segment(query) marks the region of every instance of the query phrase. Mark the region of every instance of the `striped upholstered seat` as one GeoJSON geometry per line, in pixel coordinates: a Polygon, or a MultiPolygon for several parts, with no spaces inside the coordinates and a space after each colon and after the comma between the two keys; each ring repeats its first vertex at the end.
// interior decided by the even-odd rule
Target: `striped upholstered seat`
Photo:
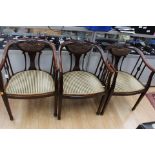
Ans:
{"type": "Polygon", "coordinates": [[[63,76],[63,91],[64,95],[67,94],[76,95],[80,95],[95,94],[99,93],[104,92],[104,88],[100,81],[92,74],[87,72],[81,71],[74,71],[66,73],[63,76]]]}
{"type": "Polygon", "coordinates": [[[6,88],[6,93],[9,94],[27,95],[34,94],[39,94],[51,92],[54,92],[55,90],[53,78],[47,73],[42,71],[34,70],[28,70],[30,71],[26,71],[15,74],[10,80],[6,88]]]}
{"type": "Polygon", "coordinates": [[[138,91],[144,89],[144,87],[136,78],[129,74],[124,72],[119,71],[118,74],[118,76],[116,82],[115,90],[113,91],[118,92],[120,93],[121,92],[129,92],[138,91]]]}

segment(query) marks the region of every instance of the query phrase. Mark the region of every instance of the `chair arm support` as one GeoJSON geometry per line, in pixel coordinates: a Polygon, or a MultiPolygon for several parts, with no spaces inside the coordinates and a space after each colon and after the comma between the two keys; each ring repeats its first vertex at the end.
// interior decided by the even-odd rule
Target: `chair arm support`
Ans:
{"type": "Polygon", "coordinates": [[[2,59],[0,65],[0,70],[1,72],[3,68],[7,59],[8,53],[8,49],[11,47],[14,42],[15,41],[10,41],[6,46],[4,49],[3,56],[2,54],[2,59]]]}
{"type": "Polygon", "coordinates": [[[103,53],[104,53],[102,48],[96,44],[94,44],[97,49],[99,50],[103,61],[108,70],[112,73],[114,73],[116,70],[111,63],[108,63],[105,61],[103,53]]]}
{"type": "Polygon", "coordinates": [[[2,74],[1,70],[0,73],[0,91],[1,93],[4,92],[4,84],[2,74]]]}
{"type": "Polygon", "coordinates": [[[57,58],[56,53],[56,49],[53,43],[48,43],[50,47],[53,51],[53,56],[54,64],[54,68],[57,72],[58,71],[58,67],[57,60],[56,56],[57,58]]]}
{"type": "Polygon", "coordinates": [[[59,71],[58,84],[59,84],[58,88],[59,86],[59,92],[62,96],[63,92],[63,73],[59,71]]]}
{"type": "Polygon", "coordinates": [[[147,82],[145,86],[147,88],[149,88],[151,84],[153,76],[155,73],[153,72],[151,72],[148,78],[147,82]]]}
{"type": "Polygon", "coordinates": [[[1,72],[5,64],[6,61],[7,60],[2,58],[0,65],[0,70],[1,72]]]}

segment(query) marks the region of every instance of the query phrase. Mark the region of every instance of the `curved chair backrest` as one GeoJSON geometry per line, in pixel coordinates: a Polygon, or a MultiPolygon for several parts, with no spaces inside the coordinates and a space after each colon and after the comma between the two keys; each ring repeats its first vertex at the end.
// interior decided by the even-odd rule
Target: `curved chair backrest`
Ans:
{"type": "Polygon", "coordinates": [[[123,62],[125,57],[129,54],[131,50],[130,49],[125,46],[127,45],[119,45],[121,46],[117,45],[111,45],[106,48],[112,55],[112,62],[111,62],[115,67],[116,68],[119,70],[120,69],[121,71],[121,66],[119,69],[118,64],[121,58],[124,58],[122,60],[122,64],[123,62]]]}
{"type": "Polygon", "coordinates": [[[108,80],[105,75],[110,74],[110,70],[112,74],[113,73],[113,69],[108,62],[106,62],[104,54],[105,54],[101,47],[94,43],[86,41],[69,40],[71,41],[67,41],[61,44],[60,51],[60,72],[62,73],[67,72],[62,70],[69,62],[70,64],[70,65],[67,71],[68,72],[75,71],[80,71],[78,70],[90,72],[89,69],[88,70],[90,64],[91,65],[93,69],[93,71],[91,71],[91,73],[95,75],[101,82],[105,83],[106,80],[108,80]],[[66,61],[65,62],[63,66],[62,59],[62,51],[64,52],[66,51],[63,51],[64,47],[65,47],[70,56],[68,58],[71,58],[70,59],[70,63],[67,59],[67,63],[66,61]],[[89,62],[90,58],[91,59],[93,58],[98,58],[90,61],[92,62],[87,64],[85,61],[89,62]],[[95,53],[97,56],[90,55],[90,52],[95,53]],[[73,55],[75,59],[75,62],[73,62],[73,55]]]}
{"type": "MultiPolygon", "coordinates": [[[[149,79],[152,79],[153,75],[153,72],[155,72],[154,68],[153,68],[150,66],[145,58],[144,53],[143,55],[142,51],[135,47],[126,45],[120,47],[116,45],[107,47],[108,52],[111,57],[108,56],[109,61],[115,66],[116,70],[121,71],[127,72],[131,75],[133,76],[139,81],[145,85],[147,84],[142,81],[144,81],[143,76],[146,75],[148,76],[147,78],[146,76],[147,80],[149,76],[151,78],[149,79]],[[135,51],[133,52],[137,54],[135,55],[134,53],[134,56],[128,53],[132,52],[130,51],[135,51]]],[[[149,81],[147,85],[148,85],[147,88],[150,84],[151,80],[150,80],[149,81]]],[[[145,80],[146,82],[146,79],[145,80]]]]}
{"type": "Polygon", "coordinates": [[[57,69],[56,49],[53,43],[50,43],[46,41],[41,40],[29,39],[13,41],[11,41],[7,44],[4,50],[4,52],[2,60],[0,67],[1,69],[1,66],[5,65],[5,69],[7,70],[8,74],[12,75],[15,73],[13,69],[12,64],[10,60],[9,51],[13,48],[17,49],[18,50],[22,51],[22,52],[24,56],[24,61],[21,62],[23,62],[24,70],[41,70],[40,63],[40,57],[43,52],[44,49],[49,48],[51,51],[52,49],[51,60],[51,64],[49,72],[52,74],[54,74],[54,70],[57,69]],[[28,61],[27,62],[28,56],[30,61],[28,61]],[[29,62],[31,63],[28,63],[29,62]]]}
{"type": "Polygon", "coordinates": [[[74,40],[70,40],[72,41],[67,41],[62,44],[60,50],[60,59],[62,59],[62,48],[63,50],[64,46],[69,53],[70,57],[70,71],[73,71],[71,70],[76,71],[81,70],[80,67],[80,57],[81,59],[83,54],[82,69],[83,69],[84,64],[84,60],[87,53],[90,52],[93,47],[93,44],[89,42],[85,42],[74,40]],[[73,55],[75,59],[75,63],[73,67],[73,64],[73,55]]]}

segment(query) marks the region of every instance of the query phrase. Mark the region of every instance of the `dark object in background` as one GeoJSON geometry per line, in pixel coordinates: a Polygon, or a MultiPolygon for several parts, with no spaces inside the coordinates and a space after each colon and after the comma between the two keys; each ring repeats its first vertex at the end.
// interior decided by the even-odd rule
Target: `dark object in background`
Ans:
{"type": "Polygon", "coordinates": [[[149,43],[142,41],[144,40],[137,39],[132,40],[128,41],[129,44],[138,48],[146,55],[155,55],[155,48],[151,46],[149,45],[151,44],[147,44],[149,43]]]}
{"type": "Polygon", "coordinates": [[[143,34],[147,34],[152,35],[155,33],[155,26],[130,26],[133,27],[135,29],[135,33],[143,34]]]}
{"type": "Polygon", "coordinates": [[[139,125],[138,126],[136,129],[155,129],[155,122],[146,122],[148,123],[143,123],[139,125]]]}
{"type": "Polygon", "coordinates": [[[56,49],[57,50],[58,50],[60,45],[59,38],[60,37],[55,37],[53,41],[54,45],[55,43],[56,49]]]}

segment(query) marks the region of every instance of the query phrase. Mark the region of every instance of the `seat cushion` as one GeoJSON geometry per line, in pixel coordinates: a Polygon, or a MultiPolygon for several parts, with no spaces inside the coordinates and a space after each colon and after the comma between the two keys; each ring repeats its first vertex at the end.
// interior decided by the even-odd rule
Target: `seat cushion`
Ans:
{"type": "Polygon", "coordinates": [[[26,71],[15,74],[9,81],[9,82],[6,88],[6,93],[9,94],[27,95],[34,94],[39,94],[51,92],[54,92],[55,90],[54,82],[52,76],[45,72],[36,70],[28,70],[30,71],[26,71]]]}
{"type": "Polygon", "coordinates": [[[95,94],[99,93],[104,92],[104,87],[98,79],[97,77],[96,77],[92,74],[87,72],[81,71],[71,71],[73,72],[68,72],[63,75],[63,92],[65,96],[65,94],[78,95],[82,95],[95,94]]]}
{"type": "Polygon", "coordinates": [[[118,73],[118,77],[117,77],[115,89],[114,91],[119,93],[122,92],[129,92],[138,91],[144,89],[144,87],[136,78],[129,74],[124,72],[119,71],[118,73]]]}

